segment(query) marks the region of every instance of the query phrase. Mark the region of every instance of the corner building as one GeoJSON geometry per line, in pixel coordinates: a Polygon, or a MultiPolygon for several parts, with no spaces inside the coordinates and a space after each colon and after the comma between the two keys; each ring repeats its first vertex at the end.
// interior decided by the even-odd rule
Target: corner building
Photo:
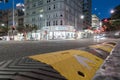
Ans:
{"type": "Polygon", "coordinates": [[[70,32],[70,31],[72,32],[79,31],[84,29],[84,25],[83,23],[84,19],[81,19],[81,16],[84,15],[83,10],[84,12],[83,8],[84,7],[83,3],[84,5],[84,0],[26,0],[24,1],[25,3],[25,15],[24,24],[37,25],[39,28],[39,30],[44,31],[46,30],[47,32],[64,31],[70,32]]]}

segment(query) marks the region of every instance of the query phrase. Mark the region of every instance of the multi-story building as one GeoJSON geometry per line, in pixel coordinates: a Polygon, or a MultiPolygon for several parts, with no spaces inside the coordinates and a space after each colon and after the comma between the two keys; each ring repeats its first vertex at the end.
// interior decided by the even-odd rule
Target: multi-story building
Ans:
{"type": "Polygon", "coordinates": [[[0,11],[0,26],[2,23],[2,11],[0,11]]]}
{"type": "MultiPolygon", "coordinates": [[[[55,36],[56,36],[55,34],[54,32],[59,32],[59,33],[55,33],[58,34],[64,31],[64,33],[65,31],[64,36],[69,35],[74,35],[72,34],[66,34],[66,32],[73,32],[83,30],[85,27],[84,23],[83,25],[83,20],[88,20],[85,22],[89,22],[85,24],[89,25],[91,23],[91,16],[88,15],[91,15],[91,6],[88,6],[89,5],[92,3],[88,1],[87,5],[87,10],[85,15],[85,19],[82,19],[81,16],[84,15],[83,8],[86,5],[82,5],[84,4],[84,0],[26,0],[24,1],[25,3],[25,16],[24,23],[27,24],[33,25],[36,24],[39,28],[39,30],[44,31],[45,31],[45,33],[49,32],[49,33],[55,36]],[[90,7],[90,10],[88,10],[89,8],[90,7]],[[89,19],[90,21],[88,21],[89,19]],[[52,33],[50,33],[51,31],[52,33]]],[[[58,36],[64,35],[62,34],[61,34],[58,36]]]]}
{"type": "Polygon", "coordinates": [[[83,29],[82,22],[83,24],[83,20],[79,17],[81,17],[82,14],[83,16],[83,0],[35,0],[37,1],[33,0],[25,0],[26,7],[25,8],[26,12],[25,13],[25,24],[32,24],[30,25],[36,24],[40,29],[44,27],[45,28],[52,28],[52,30],[69,30],[71,26],[72,28],[73,29],[77,30],[81,30],[83,29]]]}
{"type": "Polygon", "coordinates": [[[101,24],[100,18],[96,15],[94,13],[92,16],[92,28],[96,28],[94,29],[100,28],[101,24]]]}
{"type": "Polygon", "coordinates": [[[23,27],[24,25],[24,11],[21,10],[23,9],[16,9],[18,8],[14,9],[14,11],[13,13],[13,9],[9,9],[8,12],[8,26],[10,30],[9,29],[8,33],[10,40],[14,39],[12,40],[17,40],[18,39],[17,36],[16,36],[19,31],[18,29],[17,31],[17,27],[23,27]]]}
{"type": "Polygon", "coordinates": [[[1,10],[0,13],[0,27],[3,23],[4,25],[5,26],[7,27],[8,25],[8,10],[1,10]]]}
{"type": "Polygon", "coordinates": [[[84,0],[83,4],[83,8],[84,20],[83,25],[84,23],[84,28],[92,27],[91,26],[91,13],[92,9],[91,6],[92,0],[84,0]]]}
{"type": "Polygon", "coordinates": [[[7,35],[7,31],[6,33],[8,26],[8,11],[6,10],[1,10],[0,13],[0,36],[4,36],[7,35]]]}
{"type": "MultiPolygon", "coordinates": [[[[21,10],[23,9],[15,9],[14,12],[14,21],[15,27],[21,26],[21,28],[24,24],[24,11],[21,10]]],[[[9,9],[8,18],[8,25],[9,27],[13,26],[13,10],[11,9],[9,9]]]]}

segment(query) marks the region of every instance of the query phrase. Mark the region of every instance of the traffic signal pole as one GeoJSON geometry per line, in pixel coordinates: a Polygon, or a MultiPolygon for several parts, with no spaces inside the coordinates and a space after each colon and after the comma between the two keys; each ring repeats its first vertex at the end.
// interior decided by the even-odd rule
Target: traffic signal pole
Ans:
{"type": "Polygon", "coordinates": [[[13,41],[14,39],[14,32],[13,28],[15,28],[15,18],[14,13],[15,15],[14,10],[14,0],[12,2],[13,9],[13,13],[12,11],[13,15],[13,20],[12,31],[13,41]]]}

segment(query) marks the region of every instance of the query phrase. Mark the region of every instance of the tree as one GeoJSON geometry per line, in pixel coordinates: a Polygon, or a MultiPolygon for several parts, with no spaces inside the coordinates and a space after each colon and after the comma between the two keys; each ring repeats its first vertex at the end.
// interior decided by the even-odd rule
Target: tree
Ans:
{"type": "Polygon", "coordinates": [[[32,35],[32,31],[35,31],[36,32],[38,28],[37,25],[33,24],[35,25],[26,24],[25,26],[21,26],[17,27],[17,29],[19,33],[23,33],[24,38],[26,39],[26,34],[30,32],[32,35]]]}
{"type": "Polygon", "coordinates": [[[35,33],[38,29],[37,25],[34,24],[32,27],[32,31],[35,31],[35,33]]]}
{"type": "MultiPolygon", "coordinates": [[[[36,31],[34,32],[37,33],[36,32],[38,29],[37,25],[34,24],[33,27],[33,31],[36,31]]],[[[36,34],[35,35],[35,39],[36,38],[36,34]]]]}
{"type": "Polygon", "coordinates": [[[24,26],[18,26],[17,29],[19,33],[23,33],[24,31],[24,26]]]}
{"type": "Polygon", "coordinates": [[[7,35],[9,28],[5,26],[0,26],[0,31],[1,35],[7,35]]]}

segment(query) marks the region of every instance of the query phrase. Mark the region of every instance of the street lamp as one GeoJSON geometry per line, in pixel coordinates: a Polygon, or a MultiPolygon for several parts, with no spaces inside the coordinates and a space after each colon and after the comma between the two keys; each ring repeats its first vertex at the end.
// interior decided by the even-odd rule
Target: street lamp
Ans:
{"type": "MultiPolygon", "coordinates": [[[[42,28],[42,22],[43,14],[40,14],[39,16],[40,18],[40,22],[41,20],[40,24],[40,28],[42,28]]],[[[40,41],[43,37],[42,32],[40,32],[40,41]]]]}
{"type": "Polygon", "coordinates": [[[83,18],[86,16],[82,15],[80,17],[81,19],[85,19],[83,18]]]}
{"type": "Polygon", "coordinates": [[[113,10],[111,10],[110,13],[112,14],[116,11],[113,10]]]}
{"type": "Polygon", "coordinates": [[[40,18],[44,17],[42,16],[44,15],[40,14],[40,18]]]}
{"type": "Polygon", "coordinates": [[[81,15],[80,18],[82,21],[82,29],[84,27],[83,24],[84,21],[83,21],[85,17],[84,15],[81,15]]]}
{"type": "Polygon", "coordinates": [[[1,24],[1,26],[5,26],[5,24],[1,24]]]}
{"type": "Polygon", "coordinates": [[[14,39],[14,31],[13,31],[15,28],[15,18],[14,13],[15,15],[14,10],[14,0],[12,0],[12,10],[13,8],[12,13],[12,18],[13,16],[12,20],[13,24],[12,22],[12,31],[13,41],[14,39]]]}
{"type": "Polygon", "coordinates": [[[25,12],[25,9],[22,9],[23,12],[25,12]]]}

